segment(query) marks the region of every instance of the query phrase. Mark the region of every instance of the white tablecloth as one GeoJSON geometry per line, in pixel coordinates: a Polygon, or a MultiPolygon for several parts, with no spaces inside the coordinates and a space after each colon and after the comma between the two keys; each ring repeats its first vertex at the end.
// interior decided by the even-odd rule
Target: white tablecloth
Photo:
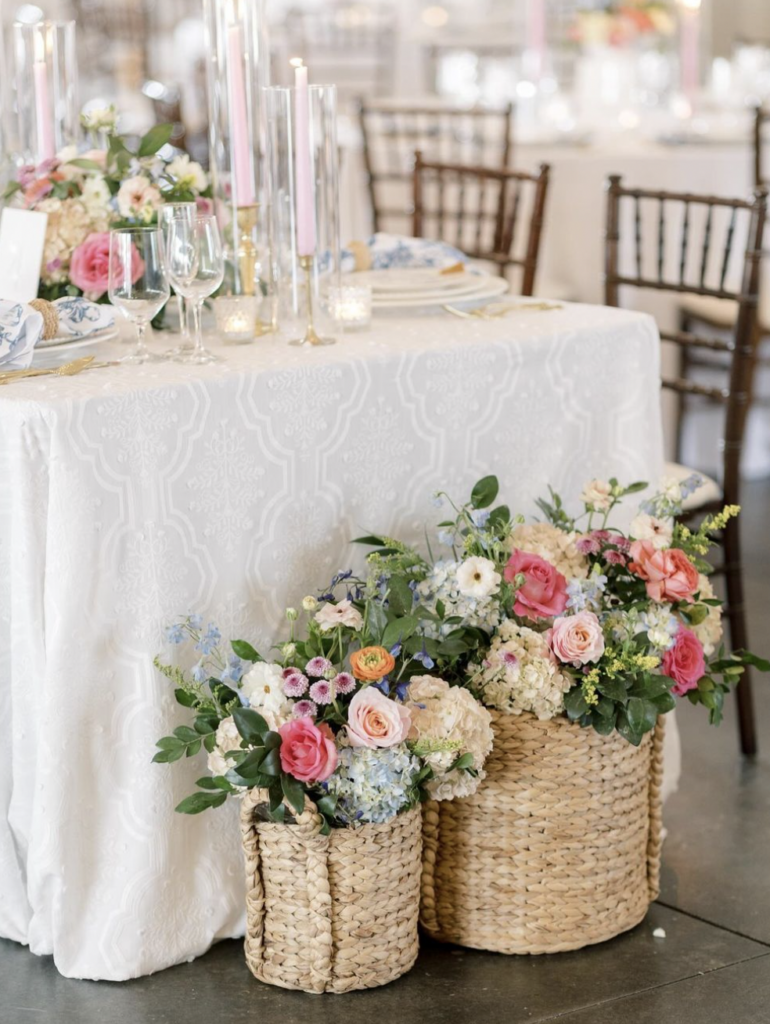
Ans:
{"type": "Polygon", "coordinates": [[[145,974],[202,954],[214,939],[242,934],[244,886],[235,805],[192,819],[174,814],[173,807],[205,770],[203,759],[166,766],[151,764],[155,740],[180,719],[170,686],[151,666],[162,645],[162,626],[175,614],[196,610],[217,623],[226,637],[244,637],[265,648],[281,627],[283,607],[324,586],[333,573],[353,560],[349,540],[364,531],[396,531],[419,542],[423,521],[440,515],[427,500],[439,486],[463,498],[479,475],[495,471],[512,506],[528,514],[548,482],[573,497],[591,475],[654,480],[660,472],[659,347],[655,325],[646,315],[576,305],[559,311],[518,313],[496,322],[465,323],[443,314],[378,320],[370,333],[346,335],[335,347],[302,351],[275,340],[224,350],[226,364],[196,368],[169,364],[96,370],[71,378],[29,380],[0,390],[0,702],[5,741],[0,746],[0,933],[50,955],[64,976],[118,980],[145,974]]]}

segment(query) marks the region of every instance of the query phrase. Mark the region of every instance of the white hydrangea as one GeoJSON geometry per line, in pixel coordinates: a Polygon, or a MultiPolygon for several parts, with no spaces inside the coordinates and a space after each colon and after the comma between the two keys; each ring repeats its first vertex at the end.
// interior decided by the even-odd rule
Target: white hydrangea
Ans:
{"type": "Polygon", "coordinates": [[[214,748],[208,755],[207,765],[210,773],[214,776],[224,776],[230,768],[233,763],[225,757],[226,753],[240,748],[242,739],[231,715],[221,722],[216,733],[216,744],[214,748]]]}
{"type": "Polygon", "coordinates": [[[653,604],[646,610],[640,614],[636,631],[646,633],[651,646],[659,651],[666,651],[673,645],[676,635],[679,631],[680,623],[672,613],[669,605],[661,605],[653,604]]]}
{"type": "MultiPolygon", "coordinates": [[[[458,580],[459,563],[452,560],[441,560],[435,564],[427,578],[416,585],[416,594],[420,604],[430,611],[435,612],[439,601],[443,604],[446,617],[460,616],[463,625],[477,626],[491,633],[500,621],[500,611],[498,603],[494,596],[482,597],[469,596],[461,592],[458,580]]],[[[443,637],[456,628],[458,624],[444,624],[440,626],[427,621],[423,628],[425,635],[434,638],[443,637]]]]}
{"type": "Polygon", "coordinates": [[[506,619],[499,628],[482,665],[472,671],[471,682],[486,705],[506,713],[517,714],[527,711],[532,712],[539,720],[548,720],[564,711],[564,694],[574,685],[571,677],[561,671],[551,652],[544,635],[506,619]]]}
{"type": "Polygon", "coordinates": [[[283,687],[283,671],[280,665],[257,661],[241,680],[241,691],[248,700],[250,706],[262,716],[272,730],[276,730],[291,718],[293,705],[286,697],[283,687]]]}
{"type": "Polygon", "coordinates": [[[511,535],[511,547],[543,558],[567,579],[586,579],[589,571],[589,560],[577,549],[576,542],[582,535],[576,532],[566,532],[548,523],[518,525],[511,535]]]}
{"type": "MultiPolygon", "coordinates": [[[[696,626],[691,627],[696,636],[702,643],[706,657],[711,657],[718,647],[723,635],[722,610],[721,606],[715,606],[707,605],[709,612],[705,620],[696,626]]],[[[712,599],[716,596],[711,582],[707,576],[700,574],[699,579],[699,590],[701,599],[712,599]]]]}
{"type": "Polygon", "coordinates": [[[409,736],[410,747],[433,769],[435,777],[428,784],[427,789],[433,799],[444,800],[469,796],[474,793],[485,776],[483,765],[492,748],[494,736],[491,726],[491,714],[464,688],[450,685],[442,679],[430,676],[412,677],[408,690],[407,700],[413,726],[409,736]],[[467,753],[473,756],[472,768],[477,772],[476,777],[465,771],[447,771],[456,758],[467,753]]]}

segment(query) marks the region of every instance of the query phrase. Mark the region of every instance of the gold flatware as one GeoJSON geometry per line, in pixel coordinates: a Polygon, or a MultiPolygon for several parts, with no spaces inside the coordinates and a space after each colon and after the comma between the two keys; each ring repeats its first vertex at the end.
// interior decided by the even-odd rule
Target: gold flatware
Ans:
{"type": "Polygon", "coordinates": [[[442,307],[445,311],[464,319],[474,319],[491,320],[501,318],[512,312],[537,311],[546,311],[562,309],[562,304],[553,302],[541,301],[542,302],[524,303],[494,304],[470,310],[463,310],[447,304],[442,307]]]}
{"type": "Polygon", "coordinates": [[[17,370],[0,372],[0,385],[11,383],[17,380],[41,376],[73,376],[87,369],[92,369],[118,365],[114,362],[94,362],[94,356],[84,356],[58,367],[46,368],[17,370]]]}

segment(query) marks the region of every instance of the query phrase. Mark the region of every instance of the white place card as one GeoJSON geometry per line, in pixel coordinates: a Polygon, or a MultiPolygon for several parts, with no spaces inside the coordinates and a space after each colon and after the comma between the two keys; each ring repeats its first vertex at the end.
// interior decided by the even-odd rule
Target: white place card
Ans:
{"type": "Polygon", "coordinates": [[[28,302],[37,297],[46,235],[47,214],[33,211],[5,208],[0,221],[0,298],[17,302],[28,302]]]}

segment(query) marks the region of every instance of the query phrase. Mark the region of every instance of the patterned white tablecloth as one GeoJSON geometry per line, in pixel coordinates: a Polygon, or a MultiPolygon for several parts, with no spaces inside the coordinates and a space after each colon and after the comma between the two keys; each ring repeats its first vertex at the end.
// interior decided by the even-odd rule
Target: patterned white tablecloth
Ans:
{"type": "Polygon", "coordinates": [[[496,471],[512,506],[528,514],[548,482],[573,496],[588,476],[616,474],[621,479],[656,479],[660,470],[659,342],[653,320],[642,314],[577,305],[559,311],[518,313],[496,322],[463,322],[443,314],[378,320],[370,332],[345,336],[335,347],[306,351],[273,340],[221,350],[228,362],[198,369],[169,363],[143,368],[115,367],[66,378],[28,380],[0,390],[0,721],[0,933],[50,955],[65,976],[117,980],[145,974],[202,954],[214,939],[242,934],[244,888],[235,805],[191,820],[172,811],[204,769],[204,762],[151,765],[155,739],[169,729],[177,710],[170,687],[151,666],[162,645],[162,625],[173,615],[195,609],[217,622],[225,636],[241,636],[266,646],[280,628],[283,607],[322,587],[337,569],[352,563],[349,539],[365,531],[396,531],[419,540],[423,520],[441,515],[427,499],[438,486],[463,497],[479,475],[496,471]]]}

